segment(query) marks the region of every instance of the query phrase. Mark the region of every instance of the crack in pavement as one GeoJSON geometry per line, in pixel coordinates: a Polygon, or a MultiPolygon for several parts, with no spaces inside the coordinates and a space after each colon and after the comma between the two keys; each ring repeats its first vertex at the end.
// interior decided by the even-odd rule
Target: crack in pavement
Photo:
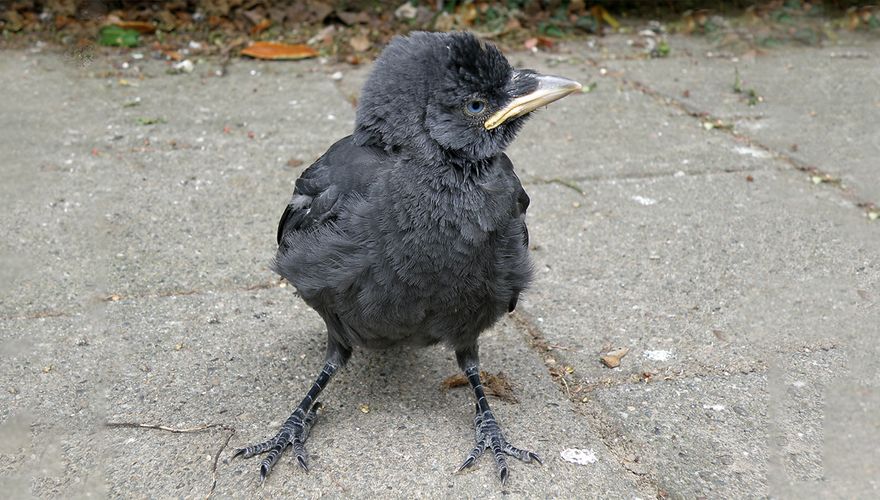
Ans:
{"type": "MultiPolygon", "coordinates": [[[[256,283],[240,287],[223,287],[215,289],[174,289],[151,292],[136,293],[128,295],[113,293],[101,296],[97,301],[102,302],[117,302],[151,298],[160,298],[202,295],[214,293],[242,292],[277,288],[285,288],[290,285],[283,278],[266,282],[256,283]]],[[[56,310],[45,310],[15,315],[0,316],[0,321],[27,320],[62,317],[69,318],[88,311],[88,309],[79,311],[56,310]]],[[[294,288],[293,293],[295,297],[300,295],[294,288]]]]}
{"type": "MultiPolygon", "coordinates": [[[[709,129],[718,129],[751,147],[759,149],[770,155],[773,159],[783,162],[795,170],[809,174],[815,184],[826,184],[836,187],[837,191],[856,206],[862,209],[866,216],[873,220],[880,218],[880,207],[874,202],[860,198],[859,194],[852,189],[845,186],[832,175],[824,171],[819,167],[799,160],[786,153],[773,148],[744,133],[735,130],[732,122],[736,117],[726,120],[717,117],[706,111],[697,108],[673,96],[667,95],[638,80],[628,79],[623,76],[621,72],[609,71],[599,71],[601,76],[612,78],[658,101],[665,106],[670,106],[683,112],[687,115],[698,119],[709,129]]],[[[584,61],[596,68],[603,68],[603,64],[595,59],[588,57],[584,61]]]]}
{"type": "MultiPolygon", "coordinates": [[[[527,313],[516,311],[510,314],[514,328],[521,331],[526,337],[528,346],[538,355],[561,392],[567,396],[575,411],[587,420],[590,429],[622,467],[635,476],[635,485],[661,499],[668,496],[662,480],[651,467],[643,462],[641,457],[650,456],[644,448],[644,444],[628,437],[622,427],[611,418],[601,404],[587,395],[600,388],[605,389],[620,386],[685,380],[710,376],[725,376],[769,373],[770,368],[764,360],[758,359],[739,365],[721,367],[708,365],[698,366],[696,370],[669,369],[664,373],[645,373],[622,375],[603,378],[591,384],[578,383],[566,378],[577,373],[574,365],[566,361],[564,355],[560,356],[559,348],[549,343],[538,326],[527,313]],[[552,363],[548,358],[553,351],[552,363]],[[572,389],[570,384],[578,384],[572,389]]],[[[773,349],[776,354],[787,354],[797,352],[835,351],[839,347],[834,341],[809,344],[799,344],[773,349]]]]}
{"type": "Polygon", "coordinates": [[[48,318],[71,317],[76,314],[65,311],[57,310],[41,310],[33,312],[17,315],[12,315],[0,316],[0,321],[27,320],[32,320],[48,318]]]}
{"type": "MultiPolygon", "coordinates": [[[[138,293],[129,295],[115,294],[105,295],[101,300],[105,302],[115,302],[146,298],[157,298],[174,297],[196,295],[202,295],[210,293],[239,292],[261,290],[275,288],[286,288],[289,284],[282,278],[263,282],[255,283],[241,287],[224,287],[216,289],[173,289],[154,292],[138,293]]],[[[295,295],[299,294],[294,289],[295,295]]]]}
{"type": "Polygon", "coordinates": [[[105,426],[111,428],[125,428],[150,429],[179,434],[187,434],[198,433],[212,430],[219,429],[227,433],[226,437],[222,444],[214,455],[212,463],[212,483],[208,492],[205,497],[206,500],[212,496],[216,488],[218,472],[217,471],[219,458],[222,453],[227,447],[231,439],[237,433],[234,428],[224,424],[215,423],[202,425],[189,428],[179,428],[156,424],[148,424],[137,422],[106,422],[105,426]]]}
{"type": "Polygon", "coordinates": [[[580,182],[595,182],[623,180],[657,179],[671,177],[697,177],[738,173],[763,172],[782,169],[772,167],[757,166],[753,167],[729,168],[718,170],[696,170],[692,171],[680,170],[673,172],[652,172],[626,173],[610,175],[588,175],[550,178],[536,177],[528,178],[522,181],[522,185],[544,185],[557,184],[571,189],[583,196],[587,193],[576,184],[580,182]]]}
{"type": "Polygon", "coordinates": [[[609,454],[617,460],[618,464],[635,477],[634,485],[646,493],[659,497],[662,491],[656,478],[639,464],[639,457],[644,454],[638,446],[623,434],[623,430],[609,418],[605,416],[603,408],[595,408],[591,405],[591,412],[587,414],[584,410],[586,402],[577,400],[571,393],[565,378],[567,374],[574,373],[558,367],[556,363],[549,364],[544,355],[554,350],[544,337],[539,328],[531,319],[528,314],[518,311],[514,311],[510,315],[516,328],[522,331],[527,337],[527,342],[530,348],[538,354],[548,370],[553,380],[566,395],[570,402],[575,403],[572,408],[588,420],[590,428],[598,439],[602,442],[609,454]]]}

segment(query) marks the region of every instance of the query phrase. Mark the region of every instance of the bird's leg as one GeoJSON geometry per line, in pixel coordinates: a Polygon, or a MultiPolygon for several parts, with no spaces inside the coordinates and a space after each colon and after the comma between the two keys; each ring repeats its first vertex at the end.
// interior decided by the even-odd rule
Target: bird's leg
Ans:
{"type": "Polygon", "coordinates": [[[509,473],[505,455],[512,456],[522,461],[542,463],[540,457],[534,452],[517,448],[507,442],[489,406],[479,375],[479,364],[476,347],[456,352],[459,364],[462,368],[474,392],[476,400],[476,412],[474,420],[476,445],[456,472],[472,466],[487,448],[492,451],[502,485],[506,482],[509,473]]]}
{"type": "Polygon", "coordinates": [[[317,412],[322,406],[316,399],[329,382],[336,371],[347,361],[351,354],[351,350],[340,345],[330,339],[328,343],[328,350],[324,367],[305,397],[291,414],[276,435],[266,441],[234,450],[233,458],[242,454],[245,459],[268,452],[266,458],[261,462],[260,471],[261,481],[265,479],[288,445],[292,447],[297,461],[303,470],[308,471],[307,455],[305,449],[305,443],[312,425],[317,417],[317,412]]]}

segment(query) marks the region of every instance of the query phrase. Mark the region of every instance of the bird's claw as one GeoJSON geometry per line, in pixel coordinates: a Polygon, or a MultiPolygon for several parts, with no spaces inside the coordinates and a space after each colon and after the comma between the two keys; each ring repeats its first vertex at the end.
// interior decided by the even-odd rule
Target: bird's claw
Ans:
{"type": "Polygon", "coordinates": [[[311,427],[317,417],[317,410],[321,408],[321,404],[316,402],[304,417],[302,410],[298,408],[285,422],[277,434],[271,438],[261,443],[236,449],[233,453],[233,458],[241,456],[246,459],[264,453],[268,453],[267,457],[260,463],[260,473],[261,483],[265,480],[287,447],[292,447],[297,462],[304,471],[309,472],[305,444],[311,427]]]}
{"type": "Polygon", "coordinates": [[[474,419],[476,439],[476,446],[455,472],[459,472],[471,467],[487,448],[491,449],[494,457],[500,481],[504,486],[509,476],[509,470],[505,455],[509,455],[527,463],[534,462],[544,464],[539,456],[533,452],[517,448],[508,443],[504,437],[494,417],[490,411],[478,412],[474,419]]]}

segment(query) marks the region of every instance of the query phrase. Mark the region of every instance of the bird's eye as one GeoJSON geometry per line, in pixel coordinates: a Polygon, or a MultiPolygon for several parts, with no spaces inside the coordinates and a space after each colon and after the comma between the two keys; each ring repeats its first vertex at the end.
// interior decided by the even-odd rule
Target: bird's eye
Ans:
{"type": "Polygon", "coordinates": [[[485,102],[481,100],[476,99],[469,102],[466,106],[466,110],[469,114],[476,115],[480,114],[485,110],[486,104],[485,102]]]}

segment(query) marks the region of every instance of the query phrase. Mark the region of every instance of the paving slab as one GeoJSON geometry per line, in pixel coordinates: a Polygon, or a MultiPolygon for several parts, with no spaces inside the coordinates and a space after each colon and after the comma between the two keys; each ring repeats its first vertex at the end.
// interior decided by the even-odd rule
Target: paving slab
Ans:
{"type": "Polygon", "coordinates": [[[353,495],[358,496],[455,496],[554,495],[634,497],[644,494],[631,475],[616,462],[547,375],[543,362],[525,345],[523,334],[506,322],[485,335],[482,343],[483,369],[504,372],[513,385],[519,403],[491,402],[510,441],[541,453],[546,465],[513,464],[508,488],[499,487],[493,465],[485,456],[472,471],[457,475],[452,473],[472,446],[472,396],[467,388],[440,390],[442,380],[457,373],[453,354],[444,348],[357,353],[321,398],[326,406],[309,440],[311,472],[304,475],[288,456],[281,460],[266,483],[260,487],[257,460],[230,459],[233,448],[263,439],[274,432],[309,387],[322,362],[325,335],[320,318],[297,299],[288,287],[261,290],[125,300],[105,304],[102,317],[4,321],[4,338],[17,347],[9,363],[3,364],[2,380],[17,381],[2,394],[5,447],[1,455],[3,474],[27,485],[39,496],[52,496],[73,487],[84,493],[93,487],[110,496],[149,495],[200,496],[211,490],[213,458],[233,429],[237,431],[220,453],[215,494],[220,497],[353,495]],[[177,428],[191,428],[210,423],[225,426],[200,433],[178,434],[153,429],[105,428],[104,422],[157,424],[177,428]],[[599,461],[582,467],[564,462],[559,453],[566,448],[593,448],[599,461]]]}
{"type": "MultiPolygon", "coordinates": [[[[673,498],[717,497],[724,498],[763,498],[790,494],[795,486],[828,495],[840,487],[829,467],[830,457],[843,454],[838,450],[826,455],[825,446],[839,439],[827,421],[839,414],[828,406],[832,399],[833,379],[844,361],[842,352],[831,350],[809,353],[796,353],[786,358],[786,370],[777,379],[776,374],[756,373],[687,378],[646,384],[629,384],[597,390],[593,397],[632,440],[641,444],[641,463],[656,474],[659,487],[673,498]]],[[[863,484],[845,488],[856,498],[873,490],[863,484]]]]}
{"type": "Polygon", "coordinates": [[[251,286],[264,279],[274,251],[274,227],[298,175],[335,140],[350,132],[355,114],[317,62],[282,65],[240,61],[223,78],[213,76],[213,65],[187,75],[166,75],[167,65],[154,61],[139,62],[119,56],[80,66],[56,54],[2,53],[3,103],[21,117],[21,129],[2,139],[11,150],[13,180],[21,179],[4,199],[0,224],[17,237],[3,241],[4,289],[0,314],[10,316],[81,309],[106,296],[201,290],[221,285],[251,286]],[[48,109],[54,110],[50,118],[37,125],[33,122],[48,109]],[[122,63],[130,63],[129,70],[120,69],[122,63]],[[144,119],[160,123],[143,125],[144,119]]]}
{"type": "Polygon", "coordinates": [[[801,181],[791,173],[769,170],[751,174],[752,183],[741,173],[582,182],[578,184],[584,195],[562,186],[531,186],[530,230],[537,267],[537,281],[523,304],[551,341],[571,350],[571,357],[589,379],[609,375],[598,361],[600,351],[625,346],[631,349],[622,370],[634,375],[653,366],[692,372],[720,367],[747,369],[762,360],[762,351],[848,343],[872,335],[872,327],[864,319],[878,317],[875,305],[880,283],[880,262],[875,251],[880,237],[871,223],[830,191],[801,181]]]}
{"type": "Polygon", "coordinates": [[[667,60],[649,59],[605,60],[609,70],[620,72],[622,78],[638,81],[664,95],[683,102],[694,110],[703,111],[732,123],[736,130],[777,151],[783,152],[805,165],[812,166],[839,178],[865,201],[877,202],[880,198],[880,131],[876,117],[880,109],[880,42],[874,37],[847,36],[842,40],[823,47],[778,49],[738,54],[720,52],[707,42],[701,47],[691,39],[672,37],[670,43],[676,56],[667,60]],[[751,107],[745,95],[751,88],[762,98],[760,103],[751,107]],[[734,85],[738,73],[744,93],[734,93],[734,85]],[[679,44],[689,46],[692,50],[676,51],[679,44]]]}
{"type": "MultiPolygon", "coordinates": [[[[548,362],[572,366],[575,398],[598,399],[601,411],[621,417],[624,436],[636,443],[653,442],[641,455],[654,458],[659,487],[686,498],[697,496],[748,497],[796,490],[807,483],[831,493],[846,469],[830,467],[842,453],[826,446],[838,437],[828,424],[843,411],[826,403],[836,397],[830,385],[844,386],[845,402],[857,398],[869,407],[880,389],[874,358],[880,352],[872,340],[880,323],[876,302],[880,288],[880,264],[875,253],[880,237],[869,221],[832,191],[806,183],[790,172],[771,169],[748,175],[738,173],[579,182],[584,195],[562,186],[531,186],[530,230],[538,268],[536,284],[521,304],[550,347],[548,362]],[[718,433],[704,426],[704,414],[713,415],[717,405],[744,407],[749,416],[718,433]],[[674,440],[654,440],[649,421],[673,418],[680,428],[674,440]],[[630,350],[613,371],[600,363],[599,355],[620,346],[630,350]],[[659,404],[633,421],[624,415],[659,404]],[[788,390],[802,393],[791,402],[786,400],[788,390]],[[782,382],[796,372],[800,382],[782,382]],[[733,401],[713,403],[715,396],[733,401]],[[772,457],[779,467],[767,469],[772,457]],[[742,447],[749,455],[733,453],[742,447]]],[[[877,419],[863,411],[845,411],[848,422],[879,440],[877,419]]],[[[860,449],[858,463],[873,463],[873,450],[860,449]]],[[[852,487],[848,490],[861,494],[874,490],[852,487]]]]}
{"type": "MultiPolygon", "coordinates": [[[[99,209],[93,206],[94,196],[70,185],[78,178],[82,166],[75,162],[74,151],[87,158],[92,147],[84,143],[105,133],[101,117],[112,105],[102,99],[102,86],[98,80],[77,78],[78,66],[62,57],[35,55],[25,51],[1,51],[0,56],[0,106],[9,120],[0,135],[0,148],[3,152],[4,181],[0,187],[0,225],[7,236],[0,243],[0,316],[23,314],[27,310],[56,310],[63,304],[78,303],[82,290],[95,286],[96,274],[101,275],[90,245],[80,245],[71,256],[78,235],[89,235],[96,248],[101,246],[99,209]]],[[[90,191],[100,190],[92,182],[90,191]]]]}

